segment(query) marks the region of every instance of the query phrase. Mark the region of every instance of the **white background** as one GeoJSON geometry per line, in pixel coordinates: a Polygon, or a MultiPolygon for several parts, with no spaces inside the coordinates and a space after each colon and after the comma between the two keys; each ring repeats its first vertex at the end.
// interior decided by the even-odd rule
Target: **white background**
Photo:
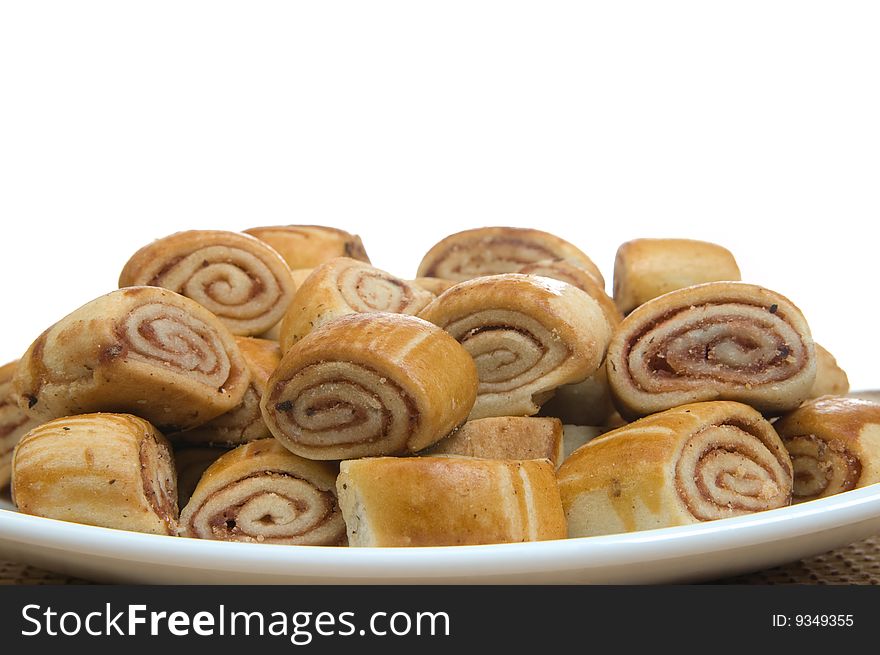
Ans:
{"type": "Polygon", "coordinates": [[[880,387],[877,359],[877,224],[880,208],[880,7],[872,2],[560,2],[208,2],[29,2],[0,7],[0,267],[4,304],[0,359],[15,359],[48,324],[113,287],[129,254],[152,239],[187,228],[237,229],[277,223],[324,223],[360,233],[375,265],[410,278],[425,250],[449,232],[486,225],[534,226],[558,233],[594,257],[610,281],[614,252],[621,242],[639,236],[684,236],[721,242],[736,254],[745,278],[786,294],[804,309],[817,339],[835,353],[856,387],[880,387]]]}

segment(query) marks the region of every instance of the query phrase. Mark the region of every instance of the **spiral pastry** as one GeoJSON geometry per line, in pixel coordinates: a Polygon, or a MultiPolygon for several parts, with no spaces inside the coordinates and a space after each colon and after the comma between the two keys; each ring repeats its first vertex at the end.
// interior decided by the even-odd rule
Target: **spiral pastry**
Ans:
{"type": "Polygon", "coordinates": [[[272,328],[283,316],[293,297],[295,289],[290,270],[280,255],[265,243],[254,237],[234,232],[196,230],[177,233],[154,242],[139,250],[125,265],[119,279],[119,287],[146,285],[166,288],[193,299],[219,317],[234,335],[259,335],[272,328]]]}
{"type": "Polygon", "coordinates": [[[11,462],[14,448],[24,434],[39,423],[31,419],[25,411],[19,407],[16,395],[13,390],[12,380],[17,366],[17,362],[12,362],[0,367],[0,490],[9,484],[11,477],[11,462]]]}
{"type": "Polygon", "coordinates": [[[168,433],[200,425],[240,404],[248,387],[250,374],[232,335],[214,315],[197,303],[168,290],[152,287],[132,287],[113,292],[84,305],[45,331],[31,346],[20,362],[14,380],[16,392],[32,417],[44,419],[101,411],[131,413],[146,419],[168,433]]]}
{"type": "Polygon", "coordinates": [[[567,532],[552,463],[541,460],[497,460],[450,457],[371,458],[342,462],[337,488],[350,546],[382,547],[467,545],[534,541],[564,538],[567,532]]]}
{"type": "Polygon", "coordinates": [[[224,446],[233,446],[272,436],[263,421],[260,405],[269,378],[280,362],[281,356],[279,345],[273,341],[248,337],[235,337],[235,341],[250,373],[250,383],[241,402],[237,407],[198,427],[169,435],[173,443],[206,444],[224,446]]]}
{"type": "Polygon", "coordinates": [[[332,227],[309,225],[289,225],[251,228],[243,231],[268,244],[282,256],[292,270],[314,268],[336,257],[346,257],[369,263],[370,261],[360,237],[332,227]]]}
{"type": "Polygon", "coordinates": [[[721,246],[713,243],[684,239],[639,239],[622,244],[617,252],[614,269],[614,300],[621,311],[626,314],[645,302],[671,291],[703,283],[718,281],[740,281],[740,271],[732,254],[721,246]]]}
{"type": "Polygon", "coordinates": [[[610,334],[610,326],[599,306],[589,295],[566,283],[542,277],[520,274],[506,274],[479,278],[458,284],[441,295],[420,313],[421,317],[445,329],[464,346],[476,362],[480,383],[477,400],[469,418],[534,415],[557,387],[584,380],[598,369],[602,362],[610,334]]]}
{"type": "Polygon", "coordinates": [[[270,379],[262,403],[263,417],[272,434],[294,453],[312,459],[327,460],[419,451],[438,441],[464,422],[476,398],[477,376],[474,364],[467,352],[449,335],[427,322],[411,316],[385,313],[350,314],[326,324],[300,340],[284,356],[280,365],[270,379]]]}
{"type": "Polygon", "coordinates": [[[508,227],[488,227],[463,231],[446,237],[431,248],[424,257],[418,269],[417,277],[437,277],[455,281],[462,281],[482,276],[516,272],[524,265],[546,260],[570,260],[592,274],[602,287],[605,282],[598,268],[589,257],[572,244],[552,234],[538,230],[508,227]]]}
{"type": "Polygon", "coordinates": [[[816,358],[816,377],[809,394],[809,398],[817,398],[824,395],[844,395],[849,392],[850,386],[847,374],[838,364],[833,355],[818,343],[814,343],[816,358]]]}
{"type": "Polygon", "coordinates": [[[178,512],[175,470],[169,443],[150,423],[134,416],[123,414],[88,414],[57,419],[35,428],[24,436],[15,451],[13,462],[13,498],[19,509],[24,513],[77,523],[149,533],[171,535],[176,534],[178,512]]]}
{"type": "Polygon", "coordinates": [[[432,294],[409,282],[402,280],[362,262],[347,258],[336,258],[315,269],[298,290],[281,326],[280,339],[282,350],[286,351],[295,343],[311,331],[338,317],[354,313],[385,312],[414,315],[423,308],[434,298],[432,294]]]}
{"type": "Polygon", "coordinates": [[[663,410],[690,402],[719,399],[742,401],[768,414],[794,409],[808,396],[816,374],[816,360],[809,328],[799,309],[782,295],[760,287],[741,283],[715,282],[682,289],[657,298],[639,307],[626,318],[613,336],[608,350],[607,371],[611,391],[621,415],[633,417],[663,410]]]}
{"type": "Polygon", "coordinates": [[[558,479],[571,537],[588,536],[674,526],[735,516],[790,505],[792,490],[792,465],[784,446],[771,425],[754,409],[736,402],[716,401],[691,404],[649,416],[590,441],[575,451],[559,468],[558,479]]]}
{"type": "Polygon", "coordinates": [[[526,274],[546,277],[566,282],[580,289],[588,294],[598,303],[605,314],[609,324],[613,327],[619,325],[623,317],[613,300],[604,290],[604,279],[598,278],[588,270],[570,261],[562,260],[547,260],[522,266],[517,272],[526,274]]]}
{"type": "Polygon", "coordinates": [[[776,422],[774,426],[791,456],[794,470],[794,501],[804,501],[831,495],[880,482],[880,404],[852,398],[824,397],[809,401],[776,422]]]}
{"type": "Polygon", "coordinates": [[[547,459],[556,466],[562,463],[563,447],[563,425],[557,418],[515,417],[488,417],[467,422],[452,434],[420,454],[425,455],[456,455],[487,459],[512,459],[516,460],[547,459]]]}
{"type": "Polygon", "coordinates": [[[310,461],[290,453],[274,439],[263,439],[243,445],[223,455],[206,470],[181,514],[181,536],[213,540],[300,545],[345,545],[345,527],[337,500],[335,485],[338,470],[336,464],[310,461]]]}

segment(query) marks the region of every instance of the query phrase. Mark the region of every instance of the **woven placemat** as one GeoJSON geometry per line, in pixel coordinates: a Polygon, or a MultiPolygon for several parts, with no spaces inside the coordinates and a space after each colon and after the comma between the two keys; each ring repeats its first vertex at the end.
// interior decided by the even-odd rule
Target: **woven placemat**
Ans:
{"type": "MultiPolygon", "coordinates": [[[[880,535],[828,553],[759,572],[713,581],[713,583],[730,584],[824,584],[849,585],[880,585],[880,535]]],[[[89,581],[68,577],[14,562],[0,561],[0,584],[15,585],[39,585],[90,584],[89,581]]]]}

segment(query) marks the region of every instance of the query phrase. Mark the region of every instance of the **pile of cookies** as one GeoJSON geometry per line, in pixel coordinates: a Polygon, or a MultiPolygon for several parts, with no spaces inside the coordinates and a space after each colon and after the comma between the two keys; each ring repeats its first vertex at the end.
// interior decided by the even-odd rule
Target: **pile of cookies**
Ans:
{"type": "Polygon", "coordinates": [[[413,279],[401,279],[371,265],[360,237],[326,226],[278,226],[235,231],[187,231],[159,239],[136,252],[121,271],[118,288],[64,317],[38,337],[19,361],[0,368],[0,484],[12,483],[13,499],[21,512],[97,526],[195,538],[302,545],[423,546],[535,541],[673,526],[776,508],[880,481],[880,405],[846,396],[849,382],[830,354],[813,342],[807,322],[795,303],[775,291],[742,282],[732,253],[713,243],[675,239],[641,239],[618,249],[611,298],[599,268],[575,245],[540,230],[494,227],[455,233],[430,248],[413,279]]]}

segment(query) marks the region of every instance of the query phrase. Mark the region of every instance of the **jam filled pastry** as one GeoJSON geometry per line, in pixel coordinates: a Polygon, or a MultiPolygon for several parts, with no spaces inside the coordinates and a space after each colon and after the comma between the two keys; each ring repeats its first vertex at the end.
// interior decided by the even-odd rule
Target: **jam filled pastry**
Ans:
{"type": "Polygon", "coordinates": [[[337,488],[351,546],[380,547],[468,545],[560,539],[566,537],[566,527],[553,467],[547,460],[490,460],[461,457],[436,457],[390,458],[385,457],[342,462],[337,488]]]}
{"type": "Polygon", "coordinates": [[[298,290],[281,325],[280,337],[281,347],[285,351],[311,331],[336,318],[353,313],[384,312],[415,315],[433,299],[434,295],[411,283],[393,276],[368,264],[348,258],[336,258],[315,269],[298,290]]]}
{"type": "Polygon", "coordinates": [[[800,310],[784,296],[761,287],[735,282],[714,282],[690,287],[669,293],[641,305],[626,318],[612,337],[607,356],[607,371],[610,388],[618,409],[624,417],[635,417],[693,402],[718,399],[744,402],[765,413],[778,413],[793,409],[808,397],[816,375],[816,357],[809,328],[800,310]]]}
{"type": "Polygon", "coordinates": [[[713,243],[684,239],[640,239],[621,244],[616,256],[614,271],[614,300],[625,315],[642,304],[665,293],[702,283],[718,281],[737,281],[741,279],[739,268],[732,254],[723,247],[713,243]]]}
{"type": "Polygon", "coordinates": [[[588,270],[568,260],[548,260],[525,265],[515,272],[546,277],[566,282],[582,290],[592,297],[601,307],[611,325],[615,327],[620,323],[623,317],[613,300],[604,290],[604,280],[588,270]]]}
{"type": "Polygon", "coordinates": [[[268,244],[282,256],[292,270],[314,268],[336,257],[346,257],[369,263],[369,259],[359,236],[332,227],[309,225],[288,225],[251,228],[243,231],[268,244]]]}
{"type": "Polygon", "coordinates": [[[16,393],[33,418],[44,419],[101,411],[130,413],[147,419],[166,433],[199,426],[241,404],[251,376],[232,334],[214,315],[197,303],[176,293],[156,287],[131,287],[112,292],[81,307],[45,331],[32,345],[20,361],[14,380],[16,393]]]}
{"type": "Polygon", "coordinates": [[[736,402],[717,401],[686,405],[649,416],[587,442],[566,459],[557,473],[570,537],[588,536],[675,526],[730,517],[790,505],[792,492],[792,469],[791,460],[773,426],[752,408],[736,402]]]}
{"type": "Polygon", "coordinates": [[[348,315],[326,324],[297,342],[283,357],[280,365],[270,379],[261,403],[264,419],[272,434],[292,452],[311,459],[326,460],[414,452],[430,446],[464,423],[475,401],[478,379],[475,365],[465,349],[446,332],[419,318],[400,314],[366,313],[348,315]]]}
{"type": "Polygon", "coordinates": [[[600,283],[604,285],[600,271],[589,257],[572,244],[552,234],[538,230],[508,227],[488,227],[463,231],[446,237],[431,248],[424,257],[418,269],[417,277],[436,277],[457,281],[462,281],[481,276],[517,272],[522,266],[544,260],[568,259],[593,274],[600,283]]]}
{"type": "Polygon", "coordinates": [[[799,408],[779,419],[774,425],[790,454],[794,469],[794,501],[803,501],[823,497],[880,482],[880,404],[852,398],[824,397],[806,402],[799,408]]]}
{"type": "Polygon", "coordinates": [[[127,262],[120,276],[119,283],[120,288],[141,285],[163,287],[195,300],[220,318],[233,334],[250,336],[264,333],[272,328],[283,316],[293,297],[295,286],[288,266],[277,252],[257,238],[240,233],[209,230],[194,230],[173,234],[143,247],[127,262]]]}
{"type": "Polygon", "coordinates": [[[233,446],[272,436],[263,421],[260,405],[269,378],[280,362],[281,354],[279,345],[274,341],[249,337],[234,337],[236,342],[250,372],[251,380],[242,401],[237,407],[198,427],[169,435],[173,443],[205,444],[225,446],[233,446]]]}
{"type": "Polygon", "coordinates": [[[181,536],[216,540],[298,545],[345,545],[345,527],[337,500],[335,484],[338,471],[337,463],[310,461],[292,454],[272,438],[245,444],[221,456],[206,470],[181,514],[181,536]]]}
{"type": "Polygon", "coordinates": [[[13,462],[13,498],[20,511],[29,514],[90,525],[163,535],[176,535],[178,511],[175,469],[169,443],[150,423],[134,416],[123,414],[87,414],[53,420],[35,428],[23,437],[16,450],[13,462]]]}
{"type": "Polygon", "coordinates": [[[462,343],[476,363],[480,381],[478,397],[470,418],[534,415],[558,387],[584,380],[597,371],[603,361],[611,329],[599,305],[586,293],[564,282],[526,274],[505,274],[478,278],[460,283],[442,294],[420,313],[421,317],[441,327],[462,343]]]}

